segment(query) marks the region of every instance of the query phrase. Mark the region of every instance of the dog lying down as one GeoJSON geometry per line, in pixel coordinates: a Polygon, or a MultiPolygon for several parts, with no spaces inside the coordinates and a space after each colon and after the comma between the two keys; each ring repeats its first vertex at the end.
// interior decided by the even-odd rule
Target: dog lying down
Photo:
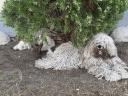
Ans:
{"type": "Polygon", "coordinates": [[[40,68],[49,69],[47,68],[52,68],[55,70],[70,70],[75,68],[76,69],[80,67],[80,68],[84,68],[88,70],[88,74],[89,73],[93,75],[99,79],[103,79],[104,78],[108,81],[117,81],[119,80],[128,78],[127,65],[119,58],[117,53],[117,49],[112,38],[107,35],[103,33],[99,33],[92,38],[84,48],[80,48],[80,49],[73,46],[71,42],[64,43],[59,46],[54,52],[50,51],[47,53],[46,57],[44,57],[41,59],[35,61],[35,67],[40,68]]]}

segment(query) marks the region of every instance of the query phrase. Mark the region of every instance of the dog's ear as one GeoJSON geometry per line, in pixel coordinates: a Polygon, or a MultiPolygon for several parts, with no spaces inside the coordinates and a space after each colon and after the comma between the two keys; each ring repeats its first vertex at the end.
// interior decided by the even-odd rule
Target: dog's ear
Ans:
{"type": "Polygon", "coordinates": [[[107,50],[110,56],[110,57],[117,56],[117,49],[114,43],[115,42],[110,42],[112,43],[107,44],[107,50]]]}

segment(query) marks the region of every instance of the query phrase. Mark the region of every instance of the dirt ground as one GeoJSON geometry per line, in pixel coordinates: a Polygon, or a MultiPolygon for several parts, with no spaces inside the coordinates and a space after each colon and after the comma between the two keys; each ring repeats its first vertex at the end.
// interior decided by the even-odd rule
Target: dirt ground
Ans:
{"type": "MultiPolygon", "coordinates": [[[[15,44],[15,42],[10,42],[8,45],[4,46],[0,46],[0,96],[128,96],[128,80],[123,80],[116,82],[108,82],[104,80],[98,80],[93,76],[87,73],[85,69],[72,70],[68,71],[56,71],[51,69],[47,70],[43,69],[41,70],[34,67],[35,58],[34,54],[30,50],[20,51],[13,51],[12,48],[15,44]]],[[[120,43],[122,44],[117,44],[119,52],[120,57],[126,62],[128,63],[128,57],[127,59],[128,53],[128,43],[120,43]]]]}

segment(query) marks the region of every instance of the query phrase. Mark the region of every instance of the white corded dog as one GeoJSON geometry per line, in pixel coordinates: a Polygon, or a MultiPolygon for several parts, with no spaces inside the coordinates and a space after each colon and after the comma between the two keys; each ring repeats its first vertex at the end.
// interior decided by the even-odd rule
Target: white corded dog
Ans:
{"type": "Polygon", "coordinates": [[[123,79],[128,78],[128,72],[126,71],[127,67],[125,63],[118,57],[117,53],[117,49],[112,38],[107,35],[103,33],[99,33],[92,38],[85,47],[85,48],[80,49],[73,46],[71,42],[64,43],[59,46],[54,52],[48,52],[46,57],[44,57],[41,59],[35,61],[35,67],[40,68],[46,68],[44,69],[52,68],[55,70],[69,70],[75,68],[77,69],[78,67],[85,68],[89,71],[87,72],[93,75],[99,79],[105,78],[108,81],[115,81],[123,79]]]}

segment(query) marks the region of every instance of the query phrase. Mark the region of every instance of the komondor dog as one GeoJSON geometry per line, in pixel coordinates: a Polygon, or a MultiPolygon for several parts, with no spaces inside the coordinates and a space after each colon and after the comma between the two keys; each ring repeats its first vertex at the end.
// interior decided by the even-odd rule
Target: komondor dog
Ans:
{"type": "Polygon", "coordinates": [[[105,78],[108,81],[115,81],[123,79],[128,78],[128,72],[126,71],[127,67],[125,63],[119,58],[117,53],[117,49],[112,38],[107,35],[103,33],[99,33],[92,38],[84,48],[77,48],[73,46],[71,42],[64,43],[59,46],[54,52],[50,51],[47,53],[46,57],[44,57],[41,59],[35,61],[35,67],[40,68],[46,68],[44,69],[52,68],[55,70],[69,70],[75,68],[84,68],[88,70],[88,74],[89,73],[93,75],[99,79],[105,78]]]}

